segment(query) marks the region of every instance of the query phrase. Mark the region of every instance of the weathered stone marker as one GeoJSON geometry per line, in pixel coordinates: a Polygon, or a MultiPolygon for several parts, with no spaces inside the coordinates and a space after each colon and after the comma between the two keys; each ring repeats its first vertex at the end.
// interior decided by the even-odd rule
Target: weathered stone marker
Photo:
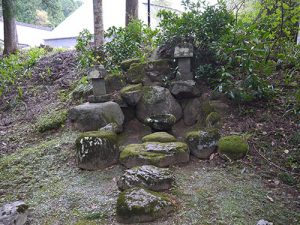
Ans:
{"type": "Polygon", "coordinates": [[[109,101],[111,97],[111,95],[107,94],[106,91],[105,81],[104,79],[107,74],[106,70],[105,70],[104,66],[100,65],[96,65],[93,69],[92,68],[88,75],[88,79],[91,80],[93,88],[93,95],[88,97],[88,101],[92,103],[99,103],[109,101]]]}
{"type": "Polygon", "coordinates": [[[193,75],[191,71],[191,60],[193,57],[193,45],[188,43],[184,43],[175,47],[174,54],[174,58],[177,59],[178,63],[178,71],[180,72],[182,81],[183,80],[193,80],[193,75]]]}

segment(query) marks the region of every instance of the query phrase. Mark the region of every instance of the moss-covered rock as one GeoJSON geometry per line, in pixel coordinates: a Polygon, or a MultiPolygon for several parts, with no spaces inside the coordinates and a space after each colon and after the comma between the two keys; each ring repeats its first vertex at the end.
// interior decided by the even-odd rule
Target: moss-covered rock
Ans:
{"type": "Polygon", "coordinates": [[[141,99],[142,93],[142,84],[138,84],[134,85],[129,85],[121,89],[121,95],[124,100],[127,104],[131,106],[135,106],[139,101],[141,99]]]}
{"type": "Polygon", "coordinates": [[[149,165],[145,165],[140,167],[135,167],[131,169],[125,171],[125,172],[120,178],[117,183],[118,187],[120,190],[124,190],[129,189],[135,187],[142,187],[150,190],[157,191],[162,191],[167,190],[171,188],[173,183],[174,183],[174,177],[172,174],[171,170],[170,170],[166,168],[160,168],[153,166],[149,165]]]}
{"type": "Polygon", "coordinates": [[[185,143],[179,142],[159,143],[161,142],[147,142],[142,144],[131,144],[125,147],[125,149],[121,152],[120,156],[120,160],[121,164],[122,164],[128,168],[131,168],[135,166],[150,165],[161,167],[165,167],[176,164],[180,163],[184,163],[189,161],[189,151],[188,147],[185,143]]]}
{"type": "Polygon", "coordinates": [[[152,82],[159,82],[161,83],[165,77],[169,77],[172,71],[171,69],[170,62],[169,60],[165,59],[162,59],[158,60],[150,61],[147,63],[146,72],[147,76],[150,80],[152,82]]]}
{"type": "Polygon", "coordinates": [[[121,193],[120,194],[117,201],[116,210],[117,216],[117,220],[122,223],[135,223],[150,222],[162,217],[166,216],[173,211],[174,211],[175,205],[167,195],[155,192],[150,191],[140,188],[135,188],[128,190],[121,193]]]}
{"type": "Polygon", "coordinates": [[[76,141],[76,147],[77,159],[78,167],[83,169],[90,170],[96,170],[105,168],[114,164],[117,162],[119,155],[119,150],[117,142],[117,136],[114,132],[98,131],[91,131],[93,132],[88,132],[80,134],[76,141]]]}
{"type": "Polygon", "coordinates": [[[207,127],[219,127],[221,123],[221,117],[219,113],[215,112],[211,112],[206,118],[206,121],[205,122],[207,127]]]}
{"type": "Polygon", "coordinates": [[[107,93],[111,93],[115,91],[117,91],[121,89],[125,86],[126,86],[125,76],[121,73],[117,73],[119,74],[110,74],[105,77],[105,84],[107,92],[107,93]]]}
{"type": "Polygon", "coordinates": [[[140,63],[140,59],[138,58],[131,58],[133,59],[128,59],[121,62],[121,66],[122,70],[126,71],[130,68],[132,64],[136,64],[140,63]]]}
{"type": "Polygon", "coordinates": [[[208,129],[206,130],[194,131],[186,133],[186,141],[188,144],[190,150],[193,155],[201,159],[208,159],[212,153],[216,150],[218,140],[219,140],[220,136],[219,131],[216,129],[208,129]]]}
{"type": "Polygon", "coordinates": [[[143,143],[148,142],[159,142],[163,143],[172,142],[176,142],[176,138],[172,135],[171,135],[166,132],[157,132],[150,134],[143,137],[142,140],[143,143]]]}
{"type": "Polygon", "coordinates": [[[143,80],[146,75],[146,71],[145,69],[147,65],[148,64],[142,63],[132,63],[130,67],[126,74],[126,81],[131,84],[135,84],[142,83],[143,80]]]}
{"type": "Polygon", "coordinates": [[[235,159],[239,159],[245,156],[247,153],[249,149],[248,143],[247,142],[243,137],[236,135],[232,135],[230,136],[223,137],[219,140],[218,145],[218,150],[221,155],[225,155],[225,158],[229,158],[235,160],[235,159]]]}
{"type": "Polygon", "coordinates": [[[38,131],[41,132],[41,133],[46,131],[60,128],[65,122],[67,118],[67,110],[58,110],[60,111],[55,111],[49,114],[45,115],[42,116],[38,118],[36,125],[38,131]]]}

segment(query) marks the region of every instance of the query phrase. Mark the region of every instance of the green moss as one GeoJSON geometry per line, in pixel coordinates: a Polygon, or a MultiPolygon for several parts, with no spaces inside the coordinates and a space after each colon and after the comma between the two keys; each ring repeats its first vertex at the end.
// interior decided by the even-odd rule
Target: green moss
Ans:
{"type": "Polygon", "coordinates": [[[36,122],[37,130],[40,132],[44,132],[46,131],[60,128],[65,122],[67,118],[67,110],[62,110],[58,111],[55,111],[48,115],[44,115],[39,118],[38,119],[37,124],[36,122]]]}
{"type": "Polygon", "coordinates": [[[165,132],[156,132],[145,136],[142,138],[142,142],[159,142],[163,143],[172,142],[176,142],[176,138],[172,135],[169,134],[165,132]]]}
{"type": "Polygon", "coordinates": [[[220,139],[218,143],[218,150],[220,153],[225,155],[231,159],[237,159],[241,158],[247,154],[249,147],[247,143],[241,136],[235,135],[230,135],[232,136],[227,136],[220,139]]]}
{"type": "Polygon", "coordinates": [[[128,82],[134,84],[141,83],[146,73],[145,74],[145,70],[146,64],[144,63],[133,63],[130,67],[130,68],[127,72],[126,77],[128,82]]]}
{"type": "Polygon", "coordinates": [[[89,132],[81,133],[77,139],[76,142],[76,144],[80,144],[80,141],[84,138],[88,137],[89,138],[96,139],[94,138],[107,139],[115,143],[118,141],[117,135],[113,132],[109,131],[91,131],[89,132]]]}
{"type": "Polygon", "coordinates": [[[188,139],[192,139],[199,138],[200,134],[199,131],[191,131],[187,133],[186,132],[185,138],[188,139]]]}
{"type": "Polygon", "coordinates": [[[121,62],[121,68],[125,71],[127,71],[130,67],[131,65],[135,63],[136,65],[136,63],[140,63],[141,60],[138,58],[131,58],[133,59],[128,59],[121,62]]]}
{"type": "Polygon", "coordinates": [[[221,117],[219,113],[215,112],[211,112],[206,118],[206,126],[208,127],[212,127],[216,126],[220,123],[221,119],[221,117]]]}
{"type": "Polygon", "coordinates": [[[116,210],[117,208],[117,215],[125,218],[129,218],[132,216],[137,216],[150,215],[153,217],[158,217],[163,216],[159,213],[161,209],[167,206],[172,206],[173,204],[170,200],[170,198],[165,194],[152,191],[141,188],[134,188],[125,191],[119,194],[117,201],[116,210]],[[141,190],[145,192],[150,196],[155,196],[156,198],[157,199],[153,199],[153,197],[149,198],[148,203],[146,203],[147,199],[144,200],[143,205],[145,206],[141,206],[135,202],[135,198],[139,196],[136,195],[140,189],[141,190]],[[134,193],[132,198],[132,193],[134,193]]]}
{"type": "Polygon", "coordinates": [[[212,105],[207,101],[205,102],[204,102],[201,108],[204,115],[206,116],[215,111],[212,105]]]}
{"type": "Polygon", "coordinates": [[[141,91],[142,89],[142,84],[136,84],[132,85],[129,85],[121,89],[121,94],[124,94],[130,92],[137,91],[141,91]]]}

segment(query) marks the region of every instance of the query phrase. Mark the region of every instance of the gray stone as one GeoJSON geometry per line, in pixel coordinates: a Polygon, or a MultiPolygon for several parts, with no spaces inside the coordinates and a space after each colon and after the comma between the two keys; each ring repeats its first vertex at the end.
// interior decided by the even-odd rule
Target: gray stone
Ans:
{"type": "Polygon", "coordinates": [[[193,45],[188,43],[184,43],[182,44],[181,44],[175,47],[174,54],[174,58],[192,58],[193,56],[193,45]]]}
{"type": "Polygon", "coordinates": [[[121,126],[119,126],[115,123],[112,123],[108,124],[104,127],[101,128],[100,131],[106,131],[113,132],[117,134],[122,133],[123,129],[123,127],[121,126]]]}
{"type": "Polygon", "coordinates": [[[146,190],[142,188],[133,188],[120,193],[119,197],[118,197],[116,209],[117,217],[118,222],[123,223],[137,223],[150,222],[162,217],[164,217],[174,211],[175,206],[171,199],[167,195],[146,190]]]}
{"type": "Polygon", "coordinates": [[[92,79],[103,78],[103,80],[106,75],[107,75],[107,71],[105,69],[103,65],[96,65],[90,69],[87,76],[88,79],[92,79]]]}
{"type": "Polygon", "coordinates": [[[199,96],[201,93],[198,87],[197,86],[195,81],[191,80],[187,80],[185,81],[175,81],[171,83],[170,90],[171,92],[175,97],[180,99],[185,98],[190,98],[199,96]]]}
{"type": "Polygon", "coordinates": [[[154,191],[162,191],[167,190],[171,188],[173,183],[174,183],[174,178],[171,171],[169,169],[165,168],[160,168],[153,166],[149,165],[145,165],[140,167],[135,167],[131,169],[125,171],[125,172],[120,178],[117,182],[118,187],[120,190],[124,190],[129,189],[135,187],[140,187],[148,189],[154,191]]]}
{"type": "Polygon", "coordinates": [[[83,169],[90,170],[96,170],[103,169],[117,163],[119,155],[119,149],[117,143],[117,138],[116,134],[112,132],[102,131],[95,131],[83,133],[77,138],[76,143],[76,149],[77,161],[78,167],[83,169]]]}
{"type": "Polygon", "coordinates": [[[138,58],[131,58],[133,59],[128,59],[121,62],[121,66],[122,70],[127,71],[130,67],[132,64],[136,63],[140,63],[140,59],[138,58]]]}
{"type": "Polygon", "coordinates": [[[176,119],[174,115],[170,114],[162,114],[160,115],[156,115],[145,119],[145,124],[151,127],[153,132],[162,131],[171,131],[173,126],[176,122],[176,119]]]}
{"type": "Polygon", "coordinates": [[[77,106],[73,108],[69,111],[69,118],[76,128],[82,131],[90,131],[97,130],[105,126],[110,123],[115,123],[119,126],[123,126],[124,117],[123,113],[120,107],[117,103],[111,102],[106,102],[104,103],[85,103],[81,105],[77,106]]]}
{"type": "Polygon", "coordinates": [[[137,118],[142,122],[144,122],[146,118],[156,115],[167,114],[171,114],[175,116],[177,122],[182,116],[182,109],[180,105],[176,100],[171,94],[169,90],[165,88],[157,86],[148,86],[142,88],[143,95],[141,99],[137,105],[137,118]]]}
{"type": "Polygon", "coordinates": [[[88,101],[91,103],[101,103],[110,101],[112,99],[112,95],[110,94],[103,94],[105,95],[96,96],[94,95],[88,96],[88,101]]]}
{"type": "Polygon", "coordinates": [[[229,112],[230,108],[229,105],[220,100],[213,100],[209,102],[209,103],[214,110],[215,111],[222,115],[223,115],[229,112]]]}
{"type": "Polygon", "coordinates": [[[125,147],[124,149],[120,154],[120,163],[124,165],[125,167],[130,168],[136,166],[149,165],[153,165],[159,167],[169,167],[167,166],[183,163],[189,162],[189,151],[188,147],[185,143],[179,142],[159,143],[161,142],[147,142],[142,144],[131,144],[125,147]]]}
{"type": "Polygon", "coordinates": [[[107,93],[112,93],[121,89],[125,86],[126,86],[125,77],[123,74],[110,74],[105,77],[105,82],[107,93]]]}
{"type": "Polygon", "coordinates": [[[183,111],[184,117],[184,124],[188,126],[194,125],[200,118],[201,116],[201,98],[193,98],[195,99],[188,100],[187,104],[185,106],[183,111]]]}
{"type": "Polygon", "coordinates": [[[162,132],[156,132],[151,134],[150,134],[143,137],[142,140],[143,143],[148,142],[158,142],[165,143],[172,142],[176,142],[176,138],[172,135],[168,134],[170,133],[162,132]]]}
{"type": "Polygon", "coordinates": [[[30,208],[22,201],[18,201],[10,203],[3,205],[0,209],[0,224],[3,225],[22,225],[26,223],[29,212],[28,208],[30,208]]]}
{"type": "Polygon", "coordinates": [[[142,96],[142,84],[137,84],[135,85],[129,85],[121,89],[121,95],[122,97],[128,105],[133,106],[134,106],[138,103],[142,96]]]}
{"type": "Polygon", "coordinates": [[[170,75],[171,72],[170,61],[165,59],[160,59],[162,60],[151,61],[147,63],[146,72],[147,75],[151,81],[152,82],[156,82],[161,83],[165,77],[170,75]]]}
{"type": "Polygon", "coordinates": [[[272,225],[274,224],[270,222],[262,219],[263,220],[259,220],[257,224],[258,225],[272,225]]]}
{"type": "Polygon", "coordinates": [[[204,130],[188,132],[186,135],[186,141],[192,154],[197,157],[201,159],[208,159],[213,152],[217,149],[217,144],[220,137],[219,131],[216,129],[207,129],[209,130],[204,130]]]}

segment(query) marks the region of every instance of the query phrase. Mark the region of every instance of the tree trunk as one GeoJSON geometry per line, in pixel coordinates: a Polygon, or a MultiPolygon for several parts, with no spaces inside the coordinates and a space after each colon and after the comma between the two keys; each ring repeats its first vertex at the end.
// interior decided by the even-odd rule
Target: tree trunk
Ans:
{"type": "Polygon", "coordinates": [[[94,41],[95,47],[99,47],[99,46],[103,45],[104,41],[104,34],[103,17],[103,13],[102,0],[93,0],[94,19],[94,41]]]}
{"type": "Polygon", "coordinates": [[[132,20],[137,19],[138,19],[138,6],[139,8],[138,0],[126,0],[126,13],[125,17],[126,27],[132,20]]]}
{"type": "Polygon", "coordinates": [[[17,51],[17,42],[18,44],[17,35],[16,25],[15,12],[15,0],[2,0],[3,12],[4,32],[4,50],[3,54],[8,55],[17,51]]]}

